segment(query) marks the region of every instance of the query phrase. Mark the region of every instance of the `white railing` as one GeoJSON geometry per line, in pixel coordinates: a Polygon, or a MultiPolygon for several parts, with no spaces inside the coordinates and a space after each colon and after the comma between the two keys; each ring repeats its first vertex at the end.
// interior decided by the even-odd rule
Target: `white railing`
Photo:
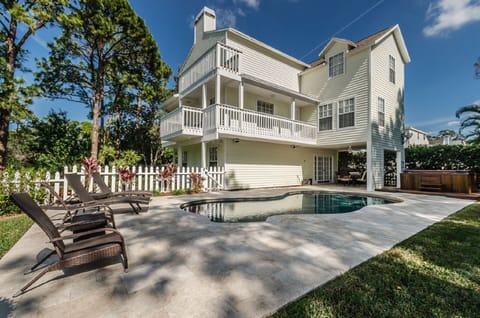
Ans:
{"type": "Polygon", "coordinates": [[[214,47],[205,53],[195,62],[190,66],[180,75],[179,84],[179,91],[181,92],[187,89],[191,86],[199,81],[205,76],[215,69],[220,68],[237,74],[240,70],[240,58],[241,52],[235,49],[218,42],[214,47]]]}
{"type": "Polygon", "coordinates": [[[160,125],[160,132],[161,138],[174,134],[182,133],[190,135],[202,135],[203,119],[203,113],[201,109],[186,106],[182,106],[182,107],[175,110],[161,118],[160,125]]]}
{"type": "Polygon", "coordinates": [[[239,108],[227,105],[210,105],[204,112],[204,133],[207,134],[216,129],[220,133],[226,133],[241,136],[256,137],[279,140],[303,142],[315,144],[316,140],[316,127],[309,124],[277,116],[239,108]]]}
{"type": "MultiPolygon", "coordinates": [[[[135,176],[131,184],[127,185],[120,179],[117,168],[105,166],[101,168],[99,172],[103,177],[106,184],[108,184],[112,192],[120,192],[128,188],[128,190],[149,191],[160,193],[166,193],[181,190],[191,190],[193,186],[190,178],[190,174],[194,173],[202,175],[205,180],[203,187],[203,191],[211,191],[223,189],[225,182],[225,172],[224,167],[211,167],[203,169],[196,167],[178,167],[177,171],[171,179],[165,179],[161,177],[160,172],[165,167],[145,167],[139,166],[130,168],[135,172],[135,176]]],[[[47,172],[43,175],[37,174],[33,176],[28,173],[22,175],[17,171],[11,178],[4,173],[0,181],[4,188],[9,188],[9,191],[15,192],[20,191],[40,191],[42,182],[50,184],[56,192],[65,200],[72,196],[72,190],[68,187],[68,182],[64,175],[70,173],[78,173],[81,177],[82,183],[85,184],[86,175],[84,169],[74,166],[70,169],[65,167],[63,173],[57,172],[53,173],[47,172]]],[[[43,204],[48,204],[54,201],[54,196],[47,191],[43,204]]],[[[92,180],[88,184],[89,191],[99,191],[92,180]]]]}

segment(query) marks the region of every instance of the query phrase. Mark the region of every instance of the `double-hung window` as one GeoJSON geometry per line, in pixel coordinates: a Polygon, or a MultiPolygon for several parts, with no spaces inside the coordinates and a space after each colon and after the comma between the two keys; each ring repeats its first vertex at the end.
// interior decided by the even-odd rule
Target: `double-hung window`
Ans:
{"type": "Polygon", "coordinates": [[[390,82],[394,83],[395,85],[395,58],[391,55],[389,55],[389,78],[390,82]]]}
{"type": "Polygon", "coordinates": [[[210,147],[209,150],[209,165],[210,167],[214,167],[217,166],[218,162],[218,148],[216,147],[210,147]]]}
{"type": "Polygon", "coordinates": [[[269,114],[273,114],[274,112],[274,104],[259,100],[257,102],[257,111],[260,112],[269,114]]]}
{"type": "Polygon", "coordinates": [[[319,131],[327,130],[331,130],[332,128],[333,116],[333,103],[323,105],[319,106],[318,114],[319,120],[319,126],[318,124],[319,131]]]}
{"type": "Polygon", "coordinates": [[[338,106],[338,110],[339,114],[338,119],[338,126],[339,128],[350,127],[355,125],[355,114],[354,97],[349,99],[339,101],[338,106]]]}
{"type": "Polygon", "coordinates": [[[344,56],[344,52],[342,52],[330,57],[329,58],[329,77],[331,78],[344,73],[344,61],[345,63],[344,56]]]}
{"type": "Polygon", "coordinates": [[[183,151],[182,156],[182,161],[181,163],[182,167],[187,167],[188,165],[188,153],[187,151],[183,151]]]}
{"type": "Polygon", "coordinates": [[[379,97],[378,98],[378,124],[380,127],[384,127],[385,125],[385,101],[383,98],[379,97]]]}

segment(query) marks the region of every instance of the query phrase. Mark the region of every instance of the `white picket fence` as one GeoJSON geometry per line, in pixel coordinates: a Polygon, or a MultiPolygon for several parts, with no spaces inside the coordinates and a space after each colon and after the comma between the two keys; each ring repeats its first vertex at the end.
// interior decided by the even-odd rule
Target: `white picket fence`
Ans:
{"type": "MultiPolygon", "coordinates": [[[[148,167],[136,166],[130,168],[136,173],[131,184],[127,185],[119,178],[118,168],[105,166],[98,169],[101,175],[102,175],[106,184],[108,184],[112,192],[119,192],[127,190],[149,191],[162,193],[166,193],[178,190],[186,190],[194,188],[189,175],[193,173],[199,174],[204,177],[203,188],[204,191],[215,191],[223,189],[225,178],[225,171],[223,167],[210,167],[206,169],[202,169],[198,167],[177,167],[177,171],[171,179],[165,179],[159,174],[165,167],[156,167],[152,166],[148,167]]],[[[65,167],[62,173],[58,172],[52,173],[46,172],[44,176],[26,174],[22,176],[18,171],[14,174],[13,179],[8,179],[4,174],[4,179],[0,182],[12,184],[14,191],[16,187],[19,191],[23,183],[28,185],[21,190],[29,191],[31,186],[39,189],[42,182],[50,184],[56,192],[66,200],[73,194],[64,175],[71,173],[78,173],[81,177],[82,183],[85,184],[86,174],[83,167],[72,166],[73,168],[65,167]]],[[[91,179],[88,186],[90,192],[95,192],[99,191],[91,179]]],[[[53,195],[47,195],[44,203],[49,204],[53,199],[53,195]]]]}

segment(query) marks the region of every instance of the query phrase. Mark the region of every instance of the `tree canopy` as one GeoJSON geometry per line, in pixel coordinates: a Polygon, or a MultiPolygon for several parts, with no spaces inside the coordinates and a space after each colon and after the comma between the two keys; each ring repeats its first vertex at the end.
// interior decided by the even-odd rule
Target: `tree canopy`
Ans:
{"type": "Polygon", "coordinates": [[[108,144],[113,138],[117,151],[132,135],[138,137],[153,125],[147,114],[158,111],[158,104],[169,95],[169,90],[165,89],[172,70],[161,58],[157,45],[144,22],[134,11],[126,0],[76,0],[70,2],[68,13],[59,18],[62,33],[50,47],[49,56],[38,61],[39,71],[35,76],[45,97],[73,100],[84,104],[90,108],[92,121],[91,156],[97,158],[100,143],[108,144]]]}
{"type": "Polygon", "coordinates": [[[16,72],[19,68],[25,71],[24,64],[27,52],[24,48],[26,42],[39,30],[54,22],[57,16],[62,13],[68,0],[1,0],[0,3],[0,165],[5,165],[6,161],[6,155],[9,133],[9,124],[12,119],[20,119],[28,117],[31,115],[27,107],[31,102],[31,98],[35,91],[34,87],[27,85],[24,79],[16,75],[16,72]]]}

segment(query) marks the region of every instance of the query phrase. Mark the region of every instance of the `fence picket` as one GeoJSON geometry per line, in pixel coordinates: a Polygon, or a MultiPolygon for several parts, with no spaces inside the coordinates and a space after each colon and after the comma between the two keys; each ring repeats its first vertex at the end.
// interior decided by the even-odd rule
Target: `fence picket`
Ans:
{"type": "MultiPolygon", "coordinates": [[[[154,191],[164,193],[176,190],[186,190],[191,189],[193,185],[190,176],[191,173],[199,174],[206,178],[204,185],[204,190],[210,191],[222,189],[225,179],[225,172],[224,167],[210,167],[206,169],[202,169],[198,167],[178,167],[174,176],[169,180],[162,178],[160,173],[166,167],[142,166],[132,167],[132,171],[137,172],[130,188],[133,190],[154,191]]],[[[69,194],[68,187],[68,183],[64,175],[71,173],[79,173],[82,181],[85,184],[86,177],[85,170],[76,166],[71,166],[71,172],[67,166],[63,170],[63,174],[58,171],[53,174],[47,171],[44,177],[37,173],[31,174],[27,172],[22,176],[19,171],[15,172],[11,179],[6,171],[1,176],[1,181],[5,184],[10,183],[14,191],[22,191],[39,190],[41,181],[52,185],[55,192],[62,196],[64,200],[68,199],[69,194]]],[[[110,187],[112,192],[124,191],[123,185],[120,177],[118,176],[117,167],[104,166],[98,170],[105,182],[110,187]]],[[[43,204],[49,204],[55,201],[52,194],[48,190],[43,204]]],[[[94,184],[93,179],[91,179],[88,186],[90,191],[98,189],[94,184]]]]}

